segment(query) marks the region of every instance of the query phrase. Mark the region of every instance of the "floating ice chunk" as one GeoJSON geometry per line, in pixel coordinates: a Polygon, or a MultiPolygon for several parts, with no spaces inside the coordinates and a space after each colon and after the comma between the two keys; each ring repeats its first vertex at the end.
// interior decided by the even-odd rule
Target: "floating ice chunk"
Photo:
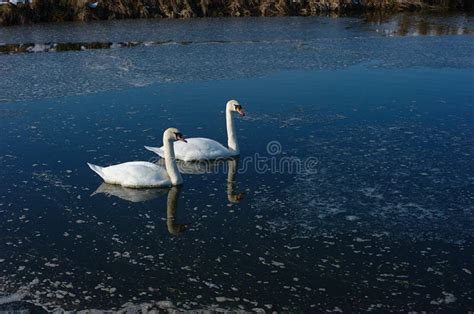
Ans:
{"type": "Polygon", "coordinates": [[[219,287],[215,284],[211,282],[209,282],[203,281],[204,284],[210,288],[214,288],[219,289],[219,287]]]}
{"type": "Polygon", "coordinates": [[[173,307],[173,303],[170,301],[160,301],[156,304],[161,308],[171,308],[173,307]]]}
{"type": "Polygon", "coordinates": [[[344,218],[349,221],[354,221],[359,220],[359,217],[354,215],[349,215],[344,218]]]}
{"type": "Polygon", "coordinates": [[[58,267],[59,265],[60,264],[56,264],[48,262],[44,264],[45,266],[50,267],[58,267]]]}
{"type": "Polygon", "coordinates": [[[443,297],[439,298],[437,300],[433,300],[429,303],[435,305],[444,304],[442,303],[447,304],[455,302],[457,299],[453,294],[446,292],[443,291],[442,294],[444,295],[444,299],[443,297]]]}

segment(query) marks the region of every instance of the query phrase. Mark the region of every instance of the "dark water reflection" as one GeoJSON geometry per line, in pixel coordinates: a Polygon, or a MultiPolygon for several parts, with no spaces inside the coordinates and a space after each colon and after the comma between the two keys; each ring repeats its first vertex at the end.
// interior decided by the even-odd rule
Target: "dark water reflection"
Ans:
{"type": "Polygon", "coordinates": [[[91,196],[99,194],[104,194],[108,196],[118,197],[120,199],[135,203],[149,201],[154,199],[167,192],[166,190],[158,189],[159,188],[151,189],[137,189],[127,188],[116,185],[109,184],[104,182],[99,186],[91,196]]]}
{"type": "MultiPolygon", "coordinates": [[[[23,93],[20,84],[0,95],[5,100],[18,93],[18,101],[3,101],[0,113],[0,190],[0,311],[18,308],[83,310],[88,309],[204,309],[316,311],[464,311],[474,309],[472,271],[474,222],[472,213],[474,201],[473,84],[470,35],[416,38],[377,37],[370,47],[397,48],[383,53],[363,52],[358,40],[368,43],[366,26],[345,30],[347,23],[337,26],[340,37],[359,35],[359,40],[322,39],[290,51],[286,45],[256,45],[239,51],[219,50],[239,72],[222,72],[220,55],[208,60],[201,80],[195,76],[198,68],[184,59],[215,48],[198,49],[183,45],[172,50],[182,61],[170,66],[182,80],[162,83],[149,82],[141,88],[122,84],[138,72],[148,76],[147,63],[170,56],[163,50],[144,51],[127,49],[121,60],[132,60],[128,75],[113,68],[107,76],[114,88],[74,95],[73,88],[59,98],[51,77],[31,83],[32,89],[23,93]],[[249,115],[235,122],[242,152],[240,159],[208,167],[181,164],[185,184],[180,188],[136,191],[105,185],[87,168],[86,161],[104,165],[133,160],[157,160],[143,145],[160,146],[163,128],[178,127],[188,136],[207,136],[225,143],[224,104],[230,98],[238,98],[249,115]],[[265,160],[266,165],[291,157],[303,160],[317,158],[316,169],[293,172],[257,167],[245,160],[265,160]],[[267,151],[267,144],[276,140],[281,146],[280,152],[267,151]],[[324,67],[303,66],[318,57],[324,67]],[[266,71],[253,72],[254,61],[266,71]],[[270,66],[264,60],[275,60],[275,55],[282,59],[270,66]],[[445,50],[457,46],[456,56],[445,50]],[[142,53],[153,59],[138,60],[142,53]],[[259,60],[241,61],[253,55],[259,60]],[[404,57],[411,60],[402,67],[404,57]],[[196,72],[186,77],[185,70],[196,72]]],[[[9,71],[9,80],[21,82],[37,54],[2,56],[1,62],[14,61],[18,71],[9,71]]],[[[64,64],[63,72],[84,53],[93,61],[101,57],[101,51],[41,55],[48,64],[64,64]]],[[[103,76],[83,69],[67,75],[81,78],[74,87],[101,85],[103,76]]]]}
{"type": "Polygon", "coordinates": [[[406,13],[394,15],[382,11],[378,12],[366,13],[364,17],[366,21],[369,25],[376,25],[376,31],[391,36],[430,36],[453,35],[473,34],[474,30],[473,25],[473,18],[469,15],[465,15],[436,13],[428,15],[422,15],[414,13],[406,13]]]}
{"type": "MultiPolygon", "coordinates": [[[[122,26],[115,23],[85,26],[89,28],[82,31],[92,31],[96,33],[87,33],[87,37],[79,33],[73,37],[75,41],[65,41],[68,36],[64,37],[64,31],[72,29],[77,32],[84,25],[77,25],[73,27],[68,23],[50,26],[46,26],[42,29],[36,26],[34,30],[38,33],[33,37],[23,34],[26,32],[11,28],[0,29],[0,35],[4,37],[4,42],[0,44],[0,53],[12,54],[19,53],[58,52],[142,47],[147,47],[159,45],[194,45],[217,44],[261,44],[269,41],[280,42],[282,38],[265,37],[265,33],[245,38],[231,36],[203,37],[198,34],[189,34],[187,38],[181,35],[177,36],[173,33],[182,26],[162,20],[157,26],[149,21],[143,21],[135,22],[131,31],[127,29],[128,37],[135,36],[133,40],[123,41],[123,37],[114,42],[109,40],[115,36],[117,26],[127,28],[126,22],[121,21],[122,26]],[[144,38],[139,32],[149,32],[151,26],[161,27],[165,25],[167,29],[166,38],[161,34],[157,35],[157,39],[144,38]],[[45,39],[56,40],[46,42],[45,39]],[[56,35],[50,36],[51,31],[56,35]]],[[[392,14],[385,11],[375,11],[366,13],[359,17],[364,19],[365,24],[356,23],[356,27],[365,26],[387,36],[417,36],[465,35],[474,33],[474,22],[471,16],[463,14],[425,15],[414,13],[406,13],[392,14]]],[[[249,28],[255,25],[254,19],[240,21],[249,24],[249,28]]],[[[222,23],[220,20],[210,21],[208,27],[222,23]]],[[[302,34],[298,33],[296,38],[288,38],[282,41],[296,41],[302,34]]],[[[346,29],[351,29],[355,25],[348,25],[346,29]]],[[[209,32],[204,26],[204,33],[209,32]]],[[[284,19],[291,20],[291,18],[281,18],[284,19]]]]}

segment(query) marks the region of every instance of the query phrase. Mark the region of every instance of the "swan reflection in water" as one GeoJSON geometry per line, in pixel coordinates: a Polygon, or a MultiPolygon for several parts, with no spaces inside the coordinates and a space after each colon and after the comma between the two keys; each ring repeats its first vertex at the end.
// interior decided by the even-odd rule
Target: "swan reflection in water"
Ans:
{"type": "Polygon", "coordinates": [[[189,224],[180,224],[176,222],[176,211],[178,207],[178,203],[179,195],[182,187],[176,186],[170,189],[168,193],[167,204],[167,224],[168,232],[173,235],[177,236],[182,234],[187,228],[189,224]]]}
{"type": "Polygon", "coordinates": [[[222,170],[228,174],[227,179],[227,198],[229,202],[235,204],[240,203],[243,199],[246,193],[241,193],[235,192],[236,182],[236,177],[238,168],[239,158],[230,158],[226,159],[219,159],[211,161],[195,161],[189,162],[177,160],[178,170],[183,174],[189,174],[194,175],[212,173],[218,173],[222,170]]]}
{"type": "MultiPolygon", "coordinates": [[[[168,193],[167,200],[167,227],[170,234],[175,235],[181,235],[187,228],[189,224],[180,224],[176,222],[176,213],[178,206],[178,201],[181,190],[181,186],[177,186],[167,189],[160,188],[146,189],[139,189],[127,188],[117,185],[102,183],[91,196],[98,194],[104,194],[107,196],[113,196],[127,201],[136,203],[149,201],[168,193]]],[[[235,191],[236,187],[236,178],[239,159],[236,158],[224,160],[219,160],[212,162],[178,162],[178,168],[180,172],[187,174],[200,174],[214,172],[218,170],[220,165],[227,166],[227,200],[233,204],[238,204],[243,200],[245,193],[235,191]]]]}
{"type": "Polygon", "coordinates": [[[236,192],[235,191],[236,181],[236,177],[238,166],[239,158],[234,158],[236,159],[229,159],[227,162],[228,167],[227,188],[227,197],[229,202],[232,203],[236,204],[241,202],[245,196],[245,193],[241,192],[240,193],[236,192]]]}
{"type": "Polygon", "coordinates": [[[104,194],[107,196],[114,196],[127,201],[136,203],[148,201],[152,200],[164,194],[169,190],[166,188],[138,189],[132,188],[127,188],[117,185],[109,184],[105,182],[101,184],[91,196],[98,194],[104,194]]]}
{"type": "MultiPolygon", "coordinates": [[[[220,159],[209,161],[192,161],[188,162],[179,160],[177,160],[177,164],[179,172],[183,174],[194,175],[223,172],[227,171],[227,198],[229,202],[235,204],[240,203],[243,199],[246,193],[239,193],[235,192],[236,182],[236,177],[238,168],[239,158],[229,158],[227,159],[220,159]]],[[[157,163],[163,163],[163,160],[159,159],[157,163]]]]}
{"type": "Polygon", "coordinates": [[[114,196],[124,200],[136,203],[148,201],[152,200],[168,192],[167,203],[167,227],[169,233],[176,236],[182,234],[187,228],[188,224],[180,224],[176,222],[176,213],[178,206],[178,201],[181,188],[180,186],[175,186],[168,189],[162,189],[158,188],[152,189],[133,189],[105,183],[102,183],[91,196],[98,194],[104,194],[108,196],[114,196]]]}

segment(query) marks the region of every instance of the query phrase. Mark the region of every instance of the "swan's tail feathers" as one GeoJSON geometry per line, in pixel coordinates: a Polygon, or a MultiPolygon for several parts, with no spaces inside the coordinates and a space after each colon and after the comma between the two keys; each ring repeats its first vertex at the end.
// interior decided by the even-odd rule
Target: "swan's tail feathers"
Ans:
{"type": "Polygon", "coordinates": [[[104,181],[106,180],[105,175],[103,171],[103,167],[98,166],[90,163],[87,163],[87,164],[90,168],[91,169],[99,175],[104,181]]]}
{"type": "Polygon", "coordinates": [[[164,153],[162,149],[158,147],[143,146],[146,148],[146,149],[157,154],[162,157],[164,156],[164,153]]]}

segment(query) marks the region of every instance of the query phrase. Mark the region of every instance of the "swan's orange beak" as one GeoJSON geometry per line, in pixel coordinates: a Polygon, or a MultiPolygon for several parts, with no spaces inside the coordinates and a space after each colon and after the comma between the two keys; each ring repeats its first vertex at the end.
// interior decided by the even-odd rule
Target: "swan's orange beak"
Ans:
{"type": "Polygon", "coordinates": [[[242,108],[237,108],[237,113],[238,111],[239,115],[243,117],[244,115],[245,117],[245,113],[242,108]]]}

